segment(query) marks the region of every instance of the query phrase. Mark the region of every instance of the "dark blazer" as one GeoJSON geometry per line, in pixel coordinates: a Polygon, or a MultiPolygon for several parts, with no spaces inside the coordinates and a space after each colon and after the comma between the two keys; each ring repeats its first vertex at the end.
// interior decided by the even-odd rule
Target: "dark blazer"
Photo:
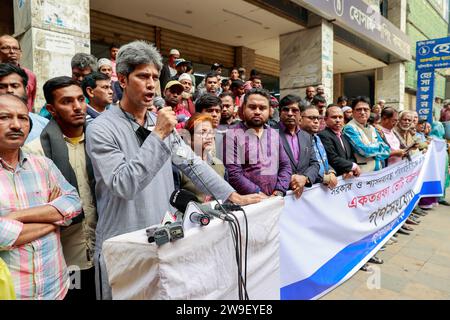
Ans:
{"type": "MultiPolygon", "coordinates": [[[[54,119],[51,119],[40,135],[40,140],[45,156],[53,161],[67,181],[78,190],[78,185],[75,173],[69,161],[68,149],[61,130],[59,126],[54,119]]],[[[86,152],[86,167],[90,188],[93,195],[95,195],[95,181],[91,162],[86,152]]],[[[72,220],[72,224],[81,222],[84,217],[84,212],[72,220]]]]}
{"type": "Polygon", "coordinates": [[[356,160],[354,156],[353,150],[346,136],[342,134],[341,138],[345,147],[345,151],[343,148],[341,143],[335,133],[329,128],[326,128],[318,134],[326,150],[329,163],[335,170],[338,177],[344,173],[350,172],[356,160]]]}
{"type": "Polygon", "coordinates": [[[293,174],[299,174],[308,177],[311,184],[305,185],[308,187],[315,183],[321,182],[322,178],[319,173],[320,169],[320,165],[316,158],[314,149],[313,144],[312,136],[303,130],[299,130],[297,134],[298,139],[300,147],[299,159],[297,163],[295,160],[292,151],[285,135],[281,126],[277,126],[280,131],[280,135],[283,146],[289,158],[293,174]]]}

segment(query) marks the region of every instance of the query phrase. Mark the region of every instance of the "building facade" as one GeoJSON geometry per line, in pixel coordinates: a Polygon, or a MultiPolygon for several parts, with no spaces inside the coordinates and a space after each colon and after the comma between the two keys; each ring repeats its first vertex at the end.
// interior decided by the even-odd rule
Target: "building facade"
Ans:
{"type": "MultiPolygon", "coordinates": [[[[248,77],[251,69],[257,69],[263,76],[263,82],[272,90],[281,94],[294,93],[304,96],[306,86],[324,84],[329,103],[335,102],[338,96],[368,95],[374,103],[381,99],[400,109],[415,109],[416,73],[414,67],[415,41],[448,36],[448,0],[295,0],[287,1],[265,0],[230,0],[226,2],[193,0],[188,1],[170,0],[129,0],[125,3],[118,0],[63,0],[21,1],[5,0],[0,3],[1,12],[7,12],[8,17],[0,22],[0,31],[13,34],[19,38],[23,49],[23,65],[33,70],[38,76],[38,106],[43,103],[41,86],[49,78],[59,75],[70,75],[70,58],[77,52],[91,52],[98,57],[108,57],[108,46],[113,42],[121,44],[137,39],[143,39],[154,43],[166,57],[171,48],[177,48],[185,59],[193,62],[195,72],[205,74],[213,63],[220,62],[228,69],[234,66],[246,67],[248,77]]],[[[435,93],[440,101],[445,98],[446,72],[441,70],[436,75],[435,93]]]]}

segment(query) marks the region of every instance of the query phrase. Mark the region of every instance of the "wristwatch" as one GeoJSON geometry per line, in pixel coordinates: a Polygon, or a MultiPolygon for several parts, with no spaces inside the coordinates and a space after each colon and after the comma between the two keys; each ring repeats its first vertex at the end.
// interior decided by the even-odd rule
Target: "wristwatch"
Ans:
{"type": "Polygon", "coordinates": [[[277,190],[275,190],[272,194],[276,196],[280,196],[283,197],[284,195],[285,194],[281,191],[277,190]]]}

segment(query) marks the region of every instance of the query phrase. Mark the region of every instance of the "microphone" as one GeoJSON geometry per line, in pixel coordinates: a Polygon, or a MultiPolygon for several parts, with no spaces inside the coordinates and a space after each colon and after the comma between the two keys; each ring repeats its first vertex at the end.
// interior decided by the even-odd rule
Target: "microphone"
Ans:
{"type": "Polygon", "coordinates": [[[165,214],[161,223],[162,225],[166,225],[172,223],[183,220],[184,213],[177,210],[175,213],[172,213],[168,211],[166,211],[166,214],[165,214]]]}
{"type": "Polygon", "coordinates": [[[165,101],[162,97],[156,96],[153,99],[153,105],[156,107],[158,111],[165,106],[165,101]]]}
{"type": "Polygon", "coordinates": [[[234,221],[233,219],[228,216],[228,215],[221,212],[212,208],[210,205],[206,204],[200,204],[196,202],[194,202],[194,205],[200,210],[205,213],[220,219],[226,221],[234,221]]]}
{"type": "Polygon", "coordinates": [[[192,212],[189,217],[190,221],[193,223],[200,224],[201,226],[205,226],[209,224],[210,220],[210,216],[206,214],[202,213],[192,212]]]}
{"type": "MultiPolygon", "coordinates": [[[[239,205],[232,203],[223,203],[222,206],[225,210],[230,211],[238,211],[242,210],[242,207],[239,205]]],[[[219,210],[221,209],[219,204],[216,204],[214,208],[215,210],[219,210]]]]}
{"type": "Polygon", "coordinates": [[[185,213],[189,202],[198,200],[197,199],[196,197],[193,193],[183,189],[178,189],[173,192],[170,197],[169,201],[171,206],[184,213],[185,213]]]}
{"type": "Polygon", "coordinates": [[[234,221],[229,216],[213,208],[209,205],[205,204],[201,204],[196,201],[197,199],[195,195],[191,192],[183,189],[178,189],[180,190],[175,190],[172,194],[170,198],[170,203],[173,207],[182,212],[185,212],[187,207],[189,203],[193,203],[199,211],[203,213],[220,219],[226,221],[234,221]]]}
{"type": "MultiPolygon", "coordinates": [[[[182,140],[181,136],[179,134],[175,128],[173,128],[173,129],[169,135],[173,139],[171,147],[173,152],[182,159],[188,160],[187,154],[183,147],[182,140]]],[[[163,98],[162,101],[158,110],[166,106],[163,98]]],[[[153,120],[154,119],[151,119],[153,123],[153,127],[157,126],[156,125],[153,120]]],[[[179,122],[180,118],[177,117],[177,121],[179,122]]],[[[183,120],[187,121],[189,119],[187,118],[183,120]]],[[[154,116],[157,118],[157,115],[154,116]]],[[[172,110],[174,109],[172,106],[172,110]]]]}
{"type": "MultiPolygon", "coordinates": [[[[177,162],[180,161],[182,162],[187,161],[194,161],[188,155],[189,151],[185,149],[188,148],[186,145],[183,145],[181,136],[179,134],[176,129],[173,129],[171,135],[173,139],[172,146],[172,151],[176,154],[179,159],[177,162]]],[[[176,164],[175,160],[173,160],[175,164],[176,164]]]]}
{"type": "Polygon", "coordinates": [[[182,122],[186,122],[189,118],[188,116],[184,114],[179,114],[181,115],[177,115],[177,120],[179,123],[182,122]]]}
{"type": "MultiPolygon", "coordinates": [[[[181,189],[179,190],[175,190],[171,195],[170,200],[170,204],[180,212],[184,212],[182,213],[185,214],[187,207],[190,202],[194,202],[197,200],[196,196],[192,193],[186,190],[181,189]]],[[[199,225],[204,226],[208,225],[210,221],[210,216],[202,212],[202,210],[198,208],[198,212],[192,212],[189,217],[190,221],[199,225]]]]}

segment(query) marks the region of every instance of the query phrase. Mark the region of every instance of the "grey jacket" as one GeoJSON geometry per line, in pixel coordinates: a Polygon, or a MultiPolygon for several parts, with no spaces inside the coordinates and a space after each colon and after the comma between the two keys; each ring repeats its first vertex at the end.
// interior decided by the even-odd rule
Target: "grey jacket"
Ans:
{"type": "MultiPolygon", "coordinates": [[[[122,234],[142,229],[155,224],[159,224],[167,211],[175,212],[169,203],[170,196],[174,190],[172,163],[192,180],[197,187],[204,193],[209,194],[192,171],[193,166],[197,174],[201,176],[208,187],[218,199],[226,200],[235,190],[207,164],[200,159],[181,139],[176,139],[173,133],[163,141],[157,135],[151,134],[142,143],[134,132],[139,126],[126,115],[118,106],[114,105],[93,121],[87,128],[87,152],[92,162],[96,182],[95,191],[97,200],[98,220],[96,235],[96,268],[100,266],[101,274],[96,276],[97,288],[100,281],[102,288],[102,299],[111,299],[111,291],[109,287],[105,265],[101,252],[103,242],[109,238],[122,234]]],[[[156,124],[156,118],[154,114],[148,113],[147,119],[150,124],[156,124]]]]}
{"type": "MultiPolygon", "coordinates": [[[[67,146],[64,140],[62,131],[56,121],[52,118],[42,132],[40,138],[41,143],[45,156],[52,160],[61,172],[68,182],[78,190],[78,182],[74,170],[70,164],[67,146]]],[[[95,184],[91,161],[90,161],[89,157],[86,157],[86,171],[91,189],[92,195],[94,192],[94,188],[95,184]]],[[[84,212],[72,220],[72,225],[81,222],[84,217],[84,212]]],[[[95,203],[95,196],[94,201],[95,203]]]]}
{"type": "MultiPolygon", "coordinates": [[[[134,231],[156,224],[160,223],[166,211],[173,210],[169,204],[169,199],[174,189],[172,170],[172,163],[192,180],[202,192],[209,194],[192,171],[191,166],[187,164],[191,162],[197,173],[202,177],[209,189],[213,191],[219,199],[226,200],[234,190],[231,186],[203,161],[180,139],[176,139],[171,135],[163,141],[158,136],[151,134],[147,137],[141,146],[135,131],[137,124],[128,118],[118,106],[112,106],[87,127],[87,151],[93,166],[96,183],[95,189],[99,219],[97,227],[97,241],[96,248],[101,250],[103,241],[117,235],[134,231]],[[172,151],[179,147],[182,152],[183,158],[172,151]]],[[[156,118],[154,114],[148,113],[151,122],[156,123],[156,118]]]]}
{"type": "Polygon", "coordinates": [[[283,144],[285,150],[289,158],[293,174],[299,174],[308,177],[310,182],[305,186],[309,187],[313,185],[312,184],[321,182],[322,178],[319,173],[320,169],[319,163],[315,155],[312,137],[310,134],[300,129],[297,134],[299,145],[300,153],[298,162],[295,161],[291,148],[287,140],[285,135],[282,131],[282,128],[279,126],[281,140],[283,144]]]}

